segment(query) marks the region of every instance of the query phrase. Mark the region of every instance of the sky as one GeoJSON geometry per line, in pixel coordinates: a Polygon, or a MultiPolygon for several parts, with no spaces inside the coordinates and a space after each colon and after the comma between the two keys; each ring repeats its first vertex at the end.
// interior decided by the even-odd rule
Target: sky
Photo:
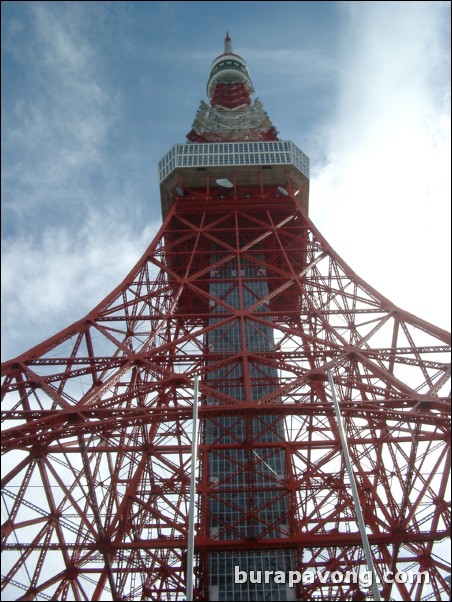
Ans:
{"type": "Polygon", "coordinates": [[[311,159],[310,216],[325,238],[357,274],[401,308],[446,329],[450,329],[450,2],[7,2],[2,7],[2,360],[13,358],[85,315],[123,279],[148,246],[161,223],[157,162],[175,143],[184,142],[205,89],[212,60],[223,51],[224,34],[229,30],[234,51],[246,60],[256,92],[282,138],[294,141],[311,159]]]}

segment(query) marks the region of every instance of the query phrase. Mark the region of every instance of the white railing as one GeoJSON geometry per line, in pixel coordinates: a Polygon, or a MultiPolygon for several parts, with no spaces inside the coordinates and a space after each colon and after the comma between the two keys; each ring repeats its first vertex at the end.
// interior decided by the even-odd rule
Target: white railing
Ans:
{"type": "Polygon", "coordinates": [[[267,142],[191,143],[177,144],[172,147],[159,163],[159,181],[162,182],[174,170],[179,168],[222,166],[271,165],[292,165],[299,169],[302,174],[309,178],[309,159],[292,141],[269,141],[267,142]]]}

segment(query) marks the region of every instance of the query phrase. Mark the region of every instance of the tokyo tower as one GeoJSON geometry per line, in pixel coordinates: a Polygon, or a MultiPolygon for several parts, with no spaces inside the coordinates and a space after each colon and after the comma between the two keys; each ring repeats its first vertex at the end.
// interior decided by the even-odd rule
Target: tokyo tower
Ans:
{"type": "Polygon", "coordinates": [[[193,600],[374,600],[359,517],[368,540],[378,592],[382,600],[448,600],[450,596],[450,562],[447,556],[450,521],[450,334],[395,306],[353,272],[325,240],[308,217],[309,159],[293,142],[281,139],[254,91],[245,61],[233,52],[228,34],[223,53],[213,61],[207,84],[208,103],[202,100],[185,143],[174,145],[159,163],[163,225],[148,248],[121,284],[84,318],[2,366],[2,586],[4,600],[186,600],[188,575],[194,575],[193,600]],[[195,406],[200,411],[197,459],[191,461],[195,406]],[[191,501],[195,508],[193,564],[189,552],[191,501]],[[195,495],[189,495],[192,466],[196,477],[195,495]],[[341,420],[334,414],[336,397],[341,420]],[[340,440],[342,423],[347,445],[340,440]]]}

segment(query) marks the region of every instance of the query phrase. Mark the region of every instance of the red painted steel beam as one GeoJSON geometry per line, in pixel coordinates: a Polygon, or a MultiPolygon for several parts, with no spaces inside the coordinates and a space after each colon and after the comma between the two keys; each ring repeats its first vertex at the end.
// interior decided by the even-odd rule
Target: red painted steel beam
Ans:
{"type": "MultiPolygon", "coordinates": [[[[315,541],[310,533],[300,534],[291,537],[274,539],[228,540],[210,540],[199,536],[195,538],[195,547],[198,553],[217,551],[236,551],[297,548],[304,549],[318,549],[355,547],[360,548],[362,544],[359,532],[352,533],[316,534],[315,541]]],[[[416,544],[422,544],[434,541],[441,541],[449,537],[449,532],[445,530],[434,532],[428,532],[413,533],[400,530],[400,532],[373,534],[368,535],[370,544],[390,546],[396,544],[405,545],[409,543],[416,544]]],[[[113,551],[139,549],[143,550],[174,549],[186,550],[187,546],[187,539],[182,537],[173,537],[171,538],[140,540],[129,542],[109,543],[107,547],[113,551]]],[[[68,551],[74,549],[81,551],[97,550],[100,545],[96,542],[86,542],[78,544],[66,543],[68,551]]],[[[5,545],[5,550],[21,551],[29,548],[30,544],[11,543],[5,545]]],[[[50,544],[46,547],[50,550],[59,550],[59,544],[50,544]]],[[[33,546],[33,550],[41,550],[45,545],[37,543],[33,546]]]]}

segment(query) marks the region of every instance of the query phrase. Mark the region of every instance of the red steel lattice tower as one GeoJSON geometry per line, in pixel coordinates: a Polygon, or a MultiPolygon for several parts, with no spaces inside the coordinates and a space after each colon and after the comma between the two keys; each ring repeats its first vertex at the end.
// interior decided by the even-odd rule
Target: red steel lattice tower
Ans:
{"type": "Polygon", "coordinates": [[[2,366],[2,499],[6,515],[2,527],[2,586],[6,600],[185,600],[187,565],[189,486],[194,380],[199,379],[200,436],[195,541],[195,600],[359,600],[371,597],[365,561],[327,377],[333,376],[382,600],[450,599],[450,565],[442,553],[450,524],[448,480],[450,468],[450,398],[444,393],[450,377],[449,334],[397,307],[357,276],[335,253],[308,218],[309,159],[291,142],[281,140],[259,101],[252,99],[253,89],[245,61],[234,53],[227,35],[224,53],[213,61],[207,88],[210,103],[201,102],[187,143],[175,145],[159,163],[163,225],[148,249],[122,283],[83,319],[2,366]],[[268,583],[234,582],[234,566],[243,571],[273,571],[268,583]],[[390,583],[386,573],[423,572],[423,578],[390,583]],[[290,570],[311,575],[292,587],[280,581],[290,570]],[[341,583],[338,576],[353,570],[363,579],[341,583]]]}

